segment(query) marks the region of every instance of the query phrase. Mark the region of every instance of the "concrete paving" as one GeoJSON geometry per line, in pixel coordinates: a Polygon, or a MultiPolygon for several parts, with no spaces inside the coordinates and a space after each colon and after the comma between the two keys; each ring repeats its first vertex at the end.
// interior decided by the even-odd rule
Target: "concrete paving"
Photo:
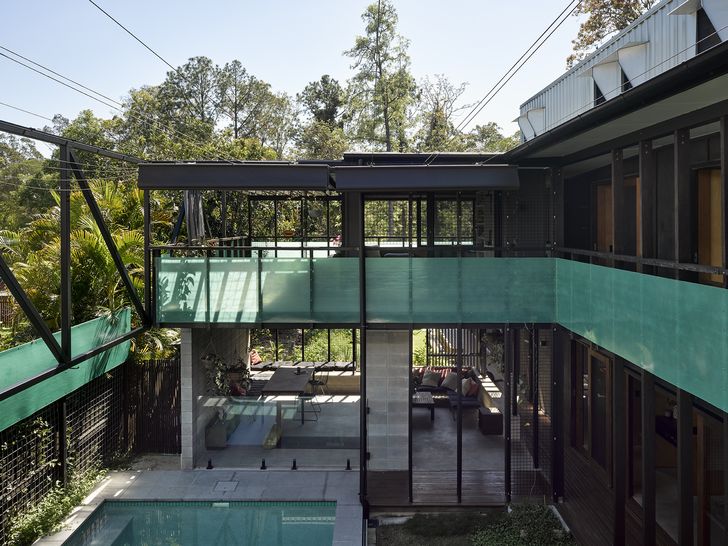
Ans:
{"type": "Polygon", "coordinates": [[[78,507],[64,523],[63,530],[37,542],[37,546],[60,546],[105,499],[128,500],[190,501],[196,500],[215,501],[336,501],[336,518],[334,530],[333,546],[361,546],[363,534],[362,510],[358,496],[359,475],[357,471],[295,471],[219,469],[207,470],[143,470],[112,472],[88,498],[78,507]]]}

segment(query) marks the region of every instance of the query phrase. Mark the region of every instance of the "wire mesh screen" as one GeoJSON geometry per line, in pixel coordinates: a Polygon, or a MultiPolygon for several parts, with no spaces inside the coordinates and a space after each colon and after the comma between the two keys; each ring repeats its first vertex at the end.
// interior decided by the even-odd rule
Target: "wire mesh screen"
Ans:
{"type": "Polygon", "coordinates": [[[495,223],[494,192],[490,191],[486,192],[476,192],[474,207],[474,221],[475,243],[478,248],[485,249],[492,248],[495,244],[495,223]]]}
{"type": "MultiPolygon", "coordinates": [[[[432,367],[456,366],[457,352],[457,328],[437,328],[426,330],[426,365],[432,367]]],[[[463,329],[462,368],[473,368],[481,372],[482,358],[480,348],[479,329],[463,329]]]]}
{"type": "Polygon", "coordinates": [[[543,181],[542,175],[529,174],[521,176],[521,184],[519,190],[515,191],[503,192],[503,231],[504,245],[517,255],[534,256],[543,255],[543,251],[535,250],[545,248],[546,243],[550,240],[551,225],[550,202],[550,190],[543,181]]]}
{"type": "Polygon", "coordinates": [[[552,468],[551,453],[552,445],[551,354],[551,331],[529,327],[518,330],[518,347],[516,353],[516,362],[514,367],[516,404],[515,411],[511,419],[511,471],[512,479],[511,488],[513,497],[542,497],[551,494],[550,484],[552,468]]]}
{"type": "Polygon", "coordinates": [[[60,405],[56,403],[43,409],[32,416],[0,433],[0,481],[2,485],[0,500],[0,544],[8,544],[7,537],[12,516],[18,511],[34,505],[44,497],[60,477],[59,454],[60,405]]]}
{"type": "MultiPolygon", "coordinates": [[[[13,426],[0,432],[0,480],[2,484],[2,492],[0,498],[0,544],[7,544],[9,527],[12,517],[19,512],[39,502],[61,478],[61,457],[60,452],[63,409],[63,400],[59,400],[13,426]]],[[[84,471],[111,461],[114,456],[119,453],[123,445],[124,386],[123,381],[123,365],[96,379],[66,397],[67,441],[69,460],[69,471],[84,471]]]]}

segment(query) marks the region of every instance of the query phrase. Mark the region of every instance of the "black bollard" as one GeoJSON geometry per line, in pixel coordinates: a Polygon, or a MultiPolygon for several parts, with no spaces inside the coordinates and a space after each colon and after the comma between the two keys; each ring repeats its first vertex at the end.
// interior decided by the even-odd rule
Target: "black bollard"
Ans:
{"type": "Polygon", "coordinates": [[[262,459],[261,467],[260,468],[261,470],[265,470],[267,469],[265,459],[262,459]]]}
{"type": "Polygon", "coordinates": [[[206,469],[211,470],[209,469],[213,469],[212,459],[208,459],[208,461],[206,469]]]}
{"type": "Polygon", "coordinates": [[[350,459],[347,459],[346,470],[351,470],[351,468],[350,459]]]}
{"type": "Polygon", "coordinates": [[[291,469],[293,470],[297,470],[297,464],[296,459],[293,459],[293,461],[291,469]]]}

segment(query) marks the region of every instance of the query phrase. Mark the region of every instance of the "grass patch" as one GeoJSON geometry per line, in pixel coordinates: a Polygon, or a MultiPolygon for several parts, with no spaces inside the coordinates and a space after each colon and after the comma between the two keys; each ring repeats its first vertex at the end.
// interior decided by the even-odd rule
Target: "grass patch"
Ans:
{"type": "Polygon", "coordinates": [[[39,538],[59,530],[62,523],[70,513],[92,490],[105,473],[94,469],[81,475],[74,475],[69,480],[69,484],[65,487],[58,484],[39,502],[30,508],[15,515],[11,522],[8,537],[8,543],[17,546],[25,546],[30,545],[39,538]]]}
{"type": "Polygon", "coordinates": [[[573,539],[562,530],[560,523],[547,506],[539,505],[514,506],[510,514],[503,510],[491,510],[485,513],[456,512],[444,514],[417,514],[402,525],[386,525],[377,528],[377,544],[383,544],[387,546],[523,546],[576,545],[573,539]]]}

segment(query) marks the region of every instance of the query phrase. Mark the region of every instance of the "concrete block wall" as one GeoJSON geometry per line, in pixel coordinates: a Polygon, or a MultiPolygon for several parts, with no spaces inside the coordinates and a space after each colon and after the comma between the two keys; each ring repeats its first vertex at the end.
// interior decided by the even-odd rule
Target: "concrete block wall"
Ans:
{"type": "Polygon", "coordinates": [[[409,429],[408,425],[409,389],[409,331],[384,331],[368,330],[367,335],[366,372],[368,413],[368,450],[370,454],[368,469],[372,471],[383,471],[408,470],[409,429]]]}
{"type": "MultiPolygon", "coordinates": [[[[222,329],[192,328],[181,330],[181,454],[180,463],[182,469],[189,469],[203,465],[207,462],[200,459],[200,455],[205,449],[205,427],[217,410],[215,400],[210,398],[207,388],[206,372],[202,357],[209,353],[215,353],[227,362],[234,362],[240,357],[246,358],[249,348],[249,329],[222,329]]],[[[225,398],[220,398],[219,403],[223,402],[225,398]]]]}

